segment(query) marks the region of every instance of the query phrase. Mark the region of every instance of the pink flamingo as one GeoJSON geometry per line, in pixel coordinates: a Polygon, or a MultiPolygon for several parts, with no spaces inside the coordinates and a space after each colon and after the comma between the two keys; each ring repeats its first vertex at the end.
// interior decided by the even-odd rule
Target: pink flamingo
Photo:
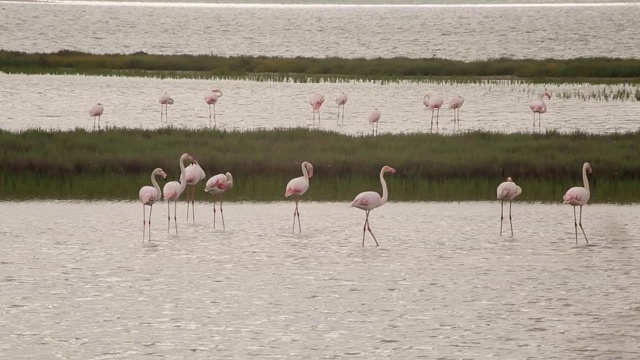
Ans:
{"type": "Polygon", "coordinates": [[[100,129],[100,118],[104,111],[104,106],[100,103],[98,103],[92,107],[89,112],[89,114],[94,120],[94,131],[96,127],[96,116],[98,119],[98,129],[100,129]]]}
{"type": "Polygon", "coordinates": [[[363,239],[362,246],[364,247],[365,236],[367,230],[370,232],[376,243],[376,246],[380,246],[370,228],[368,219],[370,211],[386,203],[388,199],[388,194],[387,185],[384,179],[384,174],[388,172],[395,174],[397,170],[385,165],[380,172],[380,180],[382,187],[382,197],[376,191],[369,191],[358,194],[351,204],[351,206],[365,211],[366,215],[363,231],[363,239]]]}
{"type": "Polygon", "coordinates": [[[550,100],[552,95],[551,91],[549,91],[545,89],[545,91],[539,95],[539,100],[534,100],[536,101],[531,102],[530,107],[533,113],[533,127],[535,130],[535,114],[537,113],[539,114],[538,118],[539,122],[539,130],[541,125],[540,122],[540,117],[542,113],[546,113],[547,109],[546,105],[543,99],[545,95],[550,100]]]}
{"type": "Polygon", "coordinates": [[[210,126],[211,128],[211,105],[213,105],[213,111],[214,127],[216,126],[215,119],[216,119],[215,114],[215,106],[217,102],[219,97],[222,97],[223,93],[218,89],[216,88],[211,90],[211,93],[207,94],[204,99],[205,99],[205,101],[209,106],[209,110],[210,126]]]}
{"type": "Polygon", "coordinates": [[[340,109],[342,106],[342,125],[344,125],[344,115],[345,105],[348,99],[346,94],[343,91],[336,99],[335,101],[338,106],[338,120],[340,117],[340,109]]]}
{"type": "Polygon", "coordinates": [[[298,221],[300,231],[301,233],[300,218],[298,208],[298,204],[301,196],[308,190],[309,186],[309,180],[313,175],[313,167],[311,163],[304,161],[301,166],[303,176],[299,177],[293,179],[288,182],[284,196],[288,198],[290,196],[294,196],[295,201],[296,205],[294,212],[293,223],[293,232],[295,232],[295,221],[297,215],[298,221]]]}
{"type": "Polygon", "coordinates": [[[434,111],[436,111],[436,124],[438,130],[439,109],[443,106],[444,98],[440,95],[429,92],[423,98],[423,102],[427,109],[432,110],[431,127],[432,132],[433,123],[434,111]]]}
{"type": "Polygon", "coordinates": [[[189,218],[189,205],[191,205],[193,212],[192,216],[195,223],[195,195],[196,191],[195,187],[199,181],[203,180],[206,176],[204,170],[200,166],[197,160],[194,159],[190,165],[186,167],[185,172],[185,176],[187,188],[187,195],[186,193],[187,201],[187,222],[189,218]],[[190,197],[189,187],[192,189],[190,197]]]}
{"type": "Polygon", "coordinates": [[[511,177],[508,177],[506,181],[501,183],[497,188],[497,199],[501,201],[501,219],[500,234],[502,237],[502,228],[504,216],[503,215],[503,207],[504,201],[509,201],[509,218],[511,229],[511,236],[513,236],[513,231],[511,211],[511,205],[513,200],[522,193],[522,189],[513,182],[511,177]]]}
{"type": "Polygon", "coordinates": [[[581,223],[582,213],[582,207],[587,204],[590,198],[589,182],[588,181],[587,173],[592,173],[591,165],[586,161],[583,165],[582,174],[584,187],[573,187],[569,189],[563,197],[563,204],[568,204],[573,206],[574,212],[574,220],[576,243],[577,245],[577,229],[578,223],[576,223],[576,214],[575,207],[578,206],[580,207],[580,217],[579,224],[588,245],[588,240],[584,231],[583,227],[581,223]]]}
{"type": "Polygon", "coordinates": [[[320,108],[325,100],[324,96],[317,93],[315,93],[310,96],[309,101],[310,105],[312,106],[313,118],[313,126],[315,126],[315,115],[317,112],[318,116],[319,125],[320,127],[320,108]]]}
{"type": "Polygon", "coordinates": [[[225,229],[225,225],[223,212],[222,205],[224,192],[229,189],[233,188],[233,178],[231,173],[227,172],[226,174],[219,174],[212,177],[207,181],[206,186],[204,191],[209,193],[213,196],[214,230],[216,226],[216,197],[219,197],[220,203],[220,210],[222,219],[223,229],[225,229]]]}
{"type": "Polygon", "coordinates": [[[448,108],[454,110],[454,129],[455,131],[455,127],[456,121],[458,125],[458,129],[460,129],[459,116],[460,109],[464,103],[464,99],[462,97],[458,96],[454,96],[449,102],[449,104],[448,108]]]}
{"type": "Polygon", "coordinates": [[[174,219],[176,234],[177,236],[177,201],[182,192],[184,192],[187,183],[185,179],[186,177],[185,170],[184,161],[193,161],[193,158],[189,154],[185,153],[181,155],[179,163],[180,167],[180,181],[173,181],[166,183],[163,189],[163,195],[165,200],[167,200],[168,210],[168,232],[169,234],[170,222],[170,201],[174,201],[174,219]]]}
{"type": "Polygon", "coordinates": [[[163,114],[163,108],[164,106],[165,116],[165,121],[167,120],[168,112],[168,105],[170,105],[174,104],[174,100],[169,96],[167,92],[166,92],[159,98],[159,102],[161,105],[161,120],[162,122],[163,114]]]}
{"type": "Polygon", "coordinates": [[[375,109],[368,115],[367,120],[371,125],[372,129],[372,135],[377,135],[378,133],[378,125],[381,117],[381,113],[377,108],[373,108],[375,109]],[[375,123],[375,128],[374,126],[375,123]]]}
{"type": "Polygon", "coordinates": [[[146,224],[146,206],[150,206],[149,219],[149,243],[150,241],[150,231],[151,221],[152,205],[156,202],[161,201],[161,192],[158,184],[155,178],[156,175],[159,175],[165,178],[167,177],[166,173],[160,168],[155,168],[151,174],[151,181],[154,186],[144,186],[140,189],[139,194],[139,198],[143,205],[143,241],[144,243],[146,224]]]}

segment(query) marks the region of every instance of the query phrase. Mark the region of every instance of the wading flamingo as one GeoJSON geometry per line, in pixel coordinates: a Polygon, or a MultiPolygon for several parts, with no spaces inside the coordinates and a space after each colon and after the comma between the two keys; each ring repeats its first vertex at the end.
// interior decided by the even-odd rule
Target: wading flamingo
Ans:
{"type": "Polygon", "coordinates": [[[377,135],[378,133],[378,125],[381,117],[381,113],[377,108],[373,108],[375,109],[368,115],[367,120],[371,125],[372,129],[372,135],[377,135]]]}
{"type": "Polygon", "coordinates": [[[311,163],[304,161],[301,166],[303,176],[295,178],[289,181],[286,187],[284,196],[288,198],[289,196],[293,196],[295,200],[296,206],[294,211],[293,224],[293,232],[295,232],[295,220],[297,215],[300,232],[301,232],[300,218],[298,208],[298,203],[302,195],[308,190],[309,186],[309,180],[313,175],[313,167],[311,163]]]}
{"type": "Polygon", "coordinates": [[[180,181],[173,181],[166,183],[163,189],[163,195],[165,200],[167,200],[168,210],[168,234],[170,227],[170,201],[174,201],[174,219],[176,234],[177,236],[177,201],[181,194],[185,190],[186,186],[186,177],[185,170],[184,161],[193,161],[193,158],[189,154],[185,153],[180,156],[180,181]]]}
{"type": "Polygon", "coordinates": [[[145,238],[146,218],[146,206],[150,206],[149,219],[148,223],[149,225],[149,243],[151,237],[150,232],[152,207],[154,203],[161,200],[161,193],[160,188],[155,178],[155,176],[159,175],[165,178],[167,177],[166,173],[160,168],[155,168],[151,174],[151,181],[154,186],[144,186],[140,189],[139,194],[139,198],[143,205],[143,243],[145,238]]]}
{"type": "Polygon", "coordinates": [[[187,188],[186,199],[187,197],[187,223],[189,218],[189,206],[191,203],[193,220],[195,223],[195,200],[196,186],[199,181],[204,180],[205,176],[206,176],[204,170],[200,166],[197,160],[194,159],[190,165],[186,167],[185,172],[185,176],[187,188]],[[191,195],[189,189],[189,188],[191,188],[191,195]]]}
{"type": "Polygon", "coordinates": [[[364,248],[364,244],[366,232],[368,230],[376,242],[376,246],[380,246],[370,228],[368,219],[370,211],[386,203],[388,199],[388,194],[387,185],[384,179],[384,174],[388,172],[395,174],[397,170],[385,165],[380,172],[380,180],[382,187],[382,197],[376,191],[369,191],[358,194],[351,204],[351,206],[365,211],[366,215],[363,231],[363,240],[362,245],[364,248]]]}
{"type": "Polygon", "coordinates": [[[550,100],[552,95],[551,91],[545,90],[543,93],[539,94],[539,100],[534,100],[529,106],[533,113],[533,129],[535,129],[535,114],[538,113],[539,131],[541,126],[540,121],[540,117],[542,113],[546,113],[547,109],[546,105],[543,99],[546,96],[550,100]]]}
{"type": "Polygon", "coordinates": [[[313,118],[313,126],[315,126],[315,115],[317,112],[318,116],[318,120],[319,124],[318,126],[320,126],[320,109],[322,105],[325,100],[324,96],[317,93],[315,93],[310,96],[309,101],[310,105],[312,106],[313,118]]]}
{"type": "Polygon", "coordinates": [[[222,97],[223,93],[218,89],[216,88],[211,90],[211,92],[206,95],[204,99],[205,101],[209,106],[209,110],[210,126],[211,128],[211,105],[213,105],[213,112],[214,128],[216,125],[215,106],[218,100],[218,98],[222,97]]]}
{"type": "Polygon", "coordinates": [[[434,111],[436,112],[436,127],[438,131],[439,109],[442,107],[444,100],[443,96],[430,92],[423,97],[423,102],[427,109],[432,110],[431,127],[432,132],[433,123],[434,111]]]}
{"type": "Polygon", "coordinates": [[[98,129],[100,129],[100,118],[104,111],[104,106],[100,103],[98,103],[92,107],[89,112],[89,116],[93,117],[94,123],[94,131],[96,127],[96,116],[98,119],[98,129]]]}
{"type": "Polygon", "coordinates": [[[573,187],[569,189],[563,197],[563,203],[573,206],[574,212],[574,221],[575,233],[576,245],[577,243],[577,228],[578,224],[579,224],[588,245],[588,240],[584,231],[583,227],[581,223],[582,213],[582,207],[587,204],[590,198],[589,182],[588,181],[587,173],[592,173],[592,169],[590,164],[587,162],[583,164],[582,174],[584,187],[573,187]],[[580,206],[580,216],[579,223],[576,222],[576,212],[575,207],[580,206]]]}
{"type": "Polygon", "coordinates": [[[204,191],[210,193],[213,197],[214,228],[215,230],[216,224],[216,199],[218,196],[220,203],[220,211],[223,225],[223,229],[225,229],[225,225],[222,205],[224,192],[232,188],[233,186],[233,178],[231,173],[227,172],[226,174],[219,174],[212,177],[206,182],[206,186],[204,191]]]}
{"type": "Polygon", "coordinates": [[[513,182],[511,177],[508,177],[506,181],[501,183],[497,188],[497,199],[501,201],[501,217],[500,236],[502,236],[503,214],[503,209],[504,201],[509,201],[509,218],[511,230],[511,236],[513,236],[513,231],[511,211],[511,205],[513,200],[522,193],[522,189],[513,182]]]}
{"type": "Polygon", "coordinates": [[[169,96],[167,92],[166,92],[159,98],[159,102],[161,105],[161,120],[162,122],[163,114],[163,108],[164,108],[165,115],[164,113],[165,121],[167,121],[168,111],[168,105],[172,105],[175,101],[169,96]]]}
{"type": "Polygon", "coordinates": [[[348,99],[346,94],[343,91],[336,99],[335,101],[338,106],[338,120],[340,117],[340,109],[342,106],[342,125],[344,125],[344,115],[345,105],[348,99]]]}
{"type": "Polygon", "coordinates": [[[448,108],[454,110],[454,131],[455,129],[456,121],[458,125],[458,131],[460,128],[459,117],[460,113],[460,109],[464,103],[464,99],[462,97],[458,96],[454,96],[449,102],[448,108]]]}

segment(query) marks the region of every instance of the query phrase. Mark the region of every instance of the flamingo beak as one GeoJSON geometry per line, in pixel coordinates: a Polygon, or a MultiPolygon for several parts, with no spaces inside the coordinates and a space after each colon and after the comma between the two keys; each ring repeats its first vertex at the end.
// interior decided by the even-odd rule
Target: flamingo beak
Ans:
{"type": "Polygon", "coordinates": [[[389,171],[390,172],[393,174],[397,173],[395,172],[397,171],[393,168],[390,168],[389,171]]]}

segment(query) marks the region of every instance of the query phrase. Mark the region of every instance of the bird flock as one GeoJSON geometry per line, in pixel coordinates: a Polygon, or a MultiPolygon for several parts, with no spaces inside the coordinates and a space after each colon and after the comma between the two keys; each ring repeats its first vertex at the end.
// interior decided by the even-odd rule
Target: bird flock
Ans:
{"type": "MultiPolygon", "coordinates": [[[[433,131],[434,118],[436,123],[436,131],[438,131],[439,123],[439,112],[444,103],[444,98],[440,95],[434,92],[428,92],[423,99],[423,104],[426,106],[427,110],[431,110],[431,117],[430,130],[433,131]]],[[[541,128],[540,119],[541,115],[547,111],[547,107],[543,97],[547,97],[550,101],[553,92],[546,90],[538,95],[538,99],[531,102],[529,106],[533,114],[533,127],[535,131],[536,114],[538,114],[538,128],[541,128]]],[[[221,90],[214,88],[204,96],[204,100],[209,108],[209,127],[216,127],[216,120],[215,105],[223,94],[221,90]]],[[[314,93],[309,96],[309,103],[312,108],[312,126],[315,126],[316,115],[318,120],[318,126],[320,126],[320,111],[322,106],[325,101],[325,96],[318,93],[314,93]]],[[[460,110],[465,101],[462,97],[456,95],[449,100],[448,105],[448,110],[453,110],[454,131],[457,123],[457,129],[460,130],[460,110]]],[[[366,121],[371,125],[371,135],[377,135],[381,117],[381,113],[376,106],[366,117],[366,121]]],[[[345,107],[348,100],[347,94],[343,92],[334,100],[338,107],[337,125],[344,125],[344,121],[345,107]]],[[[168,121],[168,106],[174,104],[173,98],[166,92],[160,96],[159,101],[161,108],[161,121],[168,121]]],[[[100,103],[98,103],[90,109],[89,114],[94,119],[94,131],[96,128],[96,119],[99,130],[100,128],[100,118],[104,112],[104,106],[100,103]]]]}
{"type": "MultiPolygon", "coordinates": [[[[153,186],[143,186],[139,192],[139,198],[143,205],[143,243],[147,226],[149,227],[148,241],[151,241],[151,216],[153,205],[163,197],[167,202],[167,232],[170,233],[171,213],[171,201],[174,201],[174,219],[175,233],[178,234],[177,223],[177,200],[189,185],[193,189],[190,196],[187,190],[187,221],[189,221],[189,212],[191,208],[192,219],[195,223],[195,196],[197,184],[207,176],[195,158],[185,152],[179,158],[180,180],[167,182],[161,191],[156,179],[157,176],[167,177],[166,173],[160,168],[155,168],[151,174],[151,182],[153,186]],[[148,222],[146,215],[146,206],[150,207],[148,222]],[[187,168],[184,164],[185,160],[192,162],[187,168]]],[[[390,166],[384,165],[381,170],[379,176],[382,189],[382,195],[375,191],[366,191],[358,194],[349,206],[365,211],[365,219],[363,227],[362,247],[365,243],[366,231],[370,233],[377,247],[378,242],[370,227],[369,218],[370,212],[386,203],[389,197],[387,185],[384,177],[386,173],[395,174],[396,170],[390,166]]],[[[588,240],[582,224],[582,207],[588,203],[590,197],[589,184],[587,174],[592,172],[590,163],[584,163],[582,171],[584,187],[571,187],[563,197],[563,203],[573,206],[574,210],[575,239],[577,245],[578,239],[577,227],[580,226],[585,239],[588,245],[588,240]],[[578,223],[576,211],[576,206],[580,206],[580,215],[578,223]]],[[[293,199],[295,203],[292,231],[295,234],[297,218],[298,232],[302,232],[299,208],[299,202],[310,186],[310,180],[314,175],[314,169],[311,163],[304,161],[301,165],[302,176],[291,179],[286,185],[284,197],[293,199]]],[[[223,229],[225,229],[224,217],[222,203],[224,193],[233,187],[233,177],[231,172],[215,175],[207,180],[204,191],[213,196],[214,230],[216,226],[216,202],[220,201],[220,211],[223,229]]],[[[502,236],[504,219],[504,201],[509,202],[509,219],[511,235],[513,237],[512,202],[522,193],[522,189],[509,176],[505,181],[498,185],[496,192],[497,198],[501,204],[500,229],[500,236],[502,236]]]]}

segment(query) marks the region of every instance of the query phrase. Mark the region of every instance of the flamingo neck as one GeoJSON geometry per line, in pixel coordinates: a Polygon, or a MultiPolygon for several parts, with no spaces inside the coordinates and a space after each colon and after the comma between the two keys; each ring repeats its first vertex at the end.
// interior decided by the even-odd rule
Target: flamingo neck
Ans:
{"type": "Polygon", "coordinates": [[[180,159],[180,181],[179,179],[180,185],[180,192],[182,193],[185,189],[187,184],[186,183],[186,176],[185,171],[184,160],[182,156],[180,159]]]}
{"type": "Polygon", "coordinates": [[[386,182],[384,178],[384,173],[382,170],[380,173],[380,180],[382,187],[382,191],[383,191],[380,205],[381,205],[387,202],[388,198],[388,191],[386,182]]]}
{"type": "Polygon", "coordinates": [[[227,180],[227,187],[229,188],[233,186],[233,178],[231,174],[227,174],[226,176],[227,180]]]}
{"type": "Polygon", "coordinates": [[[306,168],[306,164],[304,161],[301,166],[302,171],[303,175],[304,178],[308,180],[309,179],[308,172],[306,168]]]}
{"type": "Polygon", "coordinates": [[[159,200],[161,193],[160,187],[155,178],[155,173],[154,171],[151,175],[151,180],[152,184],[156,191],[156,200],[159,200]]]}
{"type": "Polygon", "coordinates": [[[589,192],[590,190],[589,188],[589,184],[587,176],[587,166],[585,165],[583,165],[583,172],[582,170],[584,188],[589,192]]]}

